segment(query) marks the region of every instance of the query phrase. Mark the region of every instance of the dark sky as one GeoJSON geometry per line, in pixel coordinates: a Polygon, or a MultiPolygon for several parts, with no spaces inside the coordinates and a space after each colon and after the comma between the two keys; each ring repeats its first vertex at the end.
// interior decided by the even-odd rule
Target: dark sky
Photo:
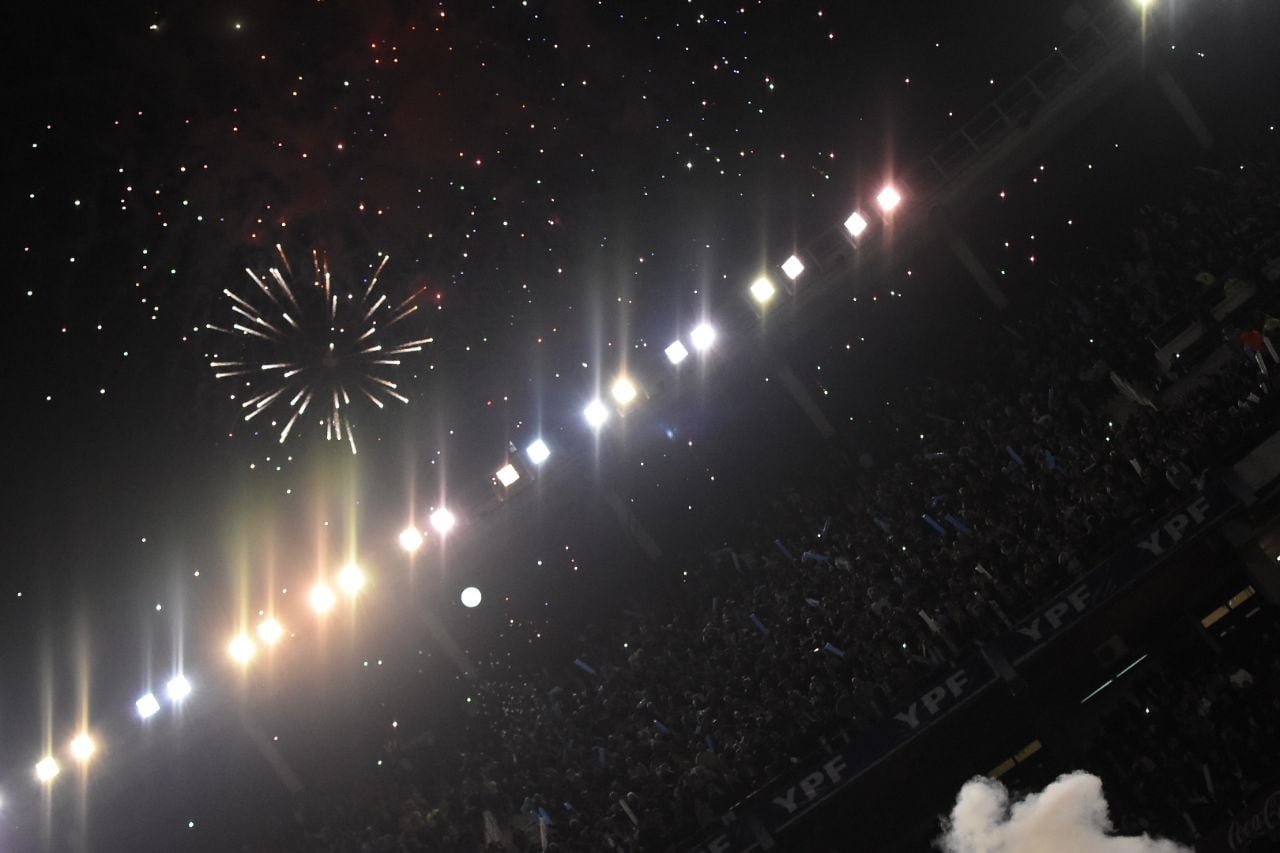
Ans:
{"type": "MultiPolygon", "coordinates": [[[[42,813],[31,767],[50,743],[66,770],[45,813],[102,839],[148,818],[96,809],[104,788],[163,764],[154,823],[205,814],[208,779],[278,789],[261,759],[245,758],[243,713],[260,722],[297,766],[323,776],[322,737],[343,731],[358,761],[393,717],[427,723],[466,694],[457,652],[522,664],[571,651],[584,610],[629,605],[680,582],[676,564],[657,569],[621,536],[600,490],[621,494],[674,554],[696,554],[805,456],[776,450],[808,442],[808,426],[752,361],[725,357],[683,367],[679,400],[592,440],[578,412],[620,366],[648,376],[663,370],[662,348],[699,319],[741,309],[744,284],[862,203],[896,170],[913,164],[1067,35],[1059,5],[1018,2],[529,2],[492,3],[223,3],[60,11],[53,25],[26,27],[6,58],[2,252],[8,260],[4,390],[8,458],[0,520],[6,552],[0,580],[0,839],[38,837],[42,813]],[[275,409],[246,424],[236,379],[216,380],[208,362],[243,350],[206,327],[235,321],[225,289],[253,298],[247,266],[265,275],[278,242],[301,271],[314,248],[326,254],[342,291],[362,292],[382,253],[392,256],[378,283],[392,304],[415,300],[401,337],[435,341],[384,370],[411,402],[353,406],[359,453],[326,438],[317,418],[302,419],[282,446],[275,409]],[[487,481],[511,441],[520,447],[541,433],[574,474],[545,477],[496,511],[487,481]],[[319,626],[300,600],[317,573],[331,573],[351,555],[367,568],[372,586],[357,610],[319,626]],[[140,732],[130,704],[181,664],[199,685],[185,716],[140,732]],[[238,677],[224,645],[265,609],[297,635],[238,677]],[[396,531],[446,499],[463,519],[450,550],[433,540],[412,564],[394,545],[396,531]],[[104,744],[88,795],[77,799],[64,744],[86,722],[104,744]],[[471,582],[485,591],[481,608],[463,613],[457,593],[471,582]]],[[[905,258],[876,301],[831,319],[788,358],[834,418],[853,425],[883,387],[900,386],[921,341],[981,336],[986,308],[944,257],[905,258]]],[[[1058,150],[1047,173],[1031,166],[1009,186],[1026,208],[986,199],[978,253],[1013,285],[1071,232],[1055,211],[1034,244],[1033,219],[1089,175],[1127,175],[1145,160],[1106,147],[1106,125],[1058,150]]],[[[1141,143],[1186,149],[1166,113],[1155,108],[1141,143]]],[[[1089,229],[1097,201],[1077,218],[1089,229]]]]}

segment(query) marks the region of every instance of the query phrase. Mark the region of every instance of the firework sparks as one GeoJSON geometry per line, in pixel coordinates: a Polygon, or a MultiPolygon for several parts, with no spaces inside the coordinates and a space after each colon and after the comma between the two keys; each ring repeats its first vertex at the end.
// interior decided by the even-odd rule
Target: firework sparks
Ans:
{"type": "Polygon", "coordinates": [[[253,285],[240,294],[224,288],[233,317],[229,327],[209,323],[208,328],[234,339],[240,351],[237,358],[215,358],[209,363],[218,379],[236,379],[248,396],[241,404],[246,422],[271,409],[287,408],[288,416],[278,435],[282,444],[314,401],[325,409],[319,421],[329,440],[346,441],[357,452],[351,416],[353,400],[363,397],[382,409],[389,398],[407,404],[410,400],[386,374],[401,364],[400,356],[421,351],[433,338],[403,339],[395,337],[399,324],[419,310],[416,301],[423,287],[395,306],[377,284],[390,256],[384,255],[364,290],[345,291],[333,282],[325,255],[312,250],[312,282],[301,285],[294,281],[292,268],[282,246],[276,246],[284,271],[272,266],[264,276],[246,268],[253,285]]]}

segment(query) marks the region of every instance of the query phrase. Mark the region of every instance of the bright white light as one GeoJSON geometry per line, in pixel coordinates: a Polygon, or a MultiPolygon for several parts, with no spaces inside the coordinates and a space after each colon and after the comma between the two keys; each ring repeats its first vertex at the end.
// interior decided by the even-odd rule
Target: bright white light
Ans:
{"type": "Polygon", "coordinates": [[[611,395],[615,401],[621,406],[626,406],[635,400],[638,394],[638,390],[632,381],[627,376],[621,376],[615,380],[611,388],[611,395]]]}
{"type": "Polygon", "coordinates": [[[676,340],[665,349],[666,358],[674,365],[679,365],[688,355],[688,351],[681,341],[676,340]]]}
{"type": "Polygon", "coordinates": [[[609,419],[609,412],[607,408],[599,399],[591,401],[584,409],[583,414],[589,426],[595,429],[599,428],[609,419]]]}
{"type": "Polygon", "coordinates": [[[480,590],[475,587],[467,587],[462,592],[460,597],[463,605],[469,608],[474,608],[480,604],[482,597],[480,590]]]}
{"type": "Polygon", "coordinates": [[[530,462],[534,465],[540,465],[548,459],[550,455],[550,449],[543,440],[539,438],[532,442],[526,449],[526,454],[530,462]]]}
{"type": "Polygon", "coordinates": [[[73,757],[78,761],[82,763],[87,762],[96,750],[96,745],[91,736],[87,733],[80,733],[73,738],[70,744],[70,751],[73,757]]]}
{"type": "Polygon", "coordinates": [[[228,645],[228,652],[233,660],[242,665],[247,664],[252,658],[256,651],[256,646],[252,640],[247,634],[241,633],[232,639],[228,645]]]}
{"type": "Polygon", "coordinates": [[[415,527],[411,525],[403,530],[399,535],[399,543],[403,549],[410,553],[416,552],[424,543],[424,538],[420,531],[415,527]]]}
{"type": "Polygon", "coordinates": [[[166,696],[173,702],[180,702],[187,698],[192,692],[192,686],[189,681],[184,675],[179,674],[171,678],[166,685],[166,696]]]}
{"type": "Polygon", "coordinates": [[[35,771],[37,778],[40,782],[46,783],[50,781],[59,774],[60,768],[56,760],[51,756],[46,756],[39,761],[35,767],[35,771]]]}
{"type": "Polygon", "coordinates": [[[786,276],[793,281],[797,279],[803,272],[805,268],[804,264],[797,256],[793,254],[780,266],[786,276]]]}
{"type": "Polygon", "coordinates": [[[160,711],[160,705],[153,693],[149,692],[134,702],[139,715],[143,720],[148,719],[160,711]]]}
{"type": "Polygon", "coordinates": [[[330,611],[336,603],[336,596],[332,589],[325,583],[319,582],[312,589],[309,594],[309,601],[310,605],[315,612],[322,615],[330,611]]]}
{"type": "Polygon", "coordinates": [[[776,287],[767,277],[761,276],[754,281],[750,287],[750,293],[757,303],[763,306],[769,302],[776,294],[776,287]]]}
{"type": "Polygon", "coordinates": [[[869,224],[867,219],[859,212],[855,211],[844,221],[844,226],[851,237],[856,238],[860,236],[867,228],[869,224]]]}
{"type": "Polygon", "coordinates": [[[456,518],[447,508],[441,507],[433,512],[429,519],[432,528],[442,535],[446,534],[456,525],[456,518]]]}
{"type": "Polygon", "coordinates": [[[275,618],[266,618],[257,627],[257,632],[259,637],[266,646],[274,646],[283,636],[284,630],[281,624],[275,618]]]}
{"type": "Polygon", "coordinates": [[[876,197],[876,201],[883,211],[887,213],[890,212],[898,206],[902,200],[901,195],[892,184],[885,186],[876,197]]]}
{"type": "Polygon", "coordinates": [[[495,474],[496,477],[503,487],[509,487],[519,480],[520,476],[518,472],[512,464],[508,463],[498,470],[495,474]]]}
{"type": "Polygon", "coordinates": [[[704,322],[694,328],[690,334],[690,338],[696,350],[703,351],[709,348],[715,341],[717,334],[715,328],[708,323],[704,322]]]}
{"type": "Polygon", "coordinates": [[[366,577],[363,571],[355,563],[349,563],[339,571],[336,579],[339,587],[346,595],[353,597],[358,594],[365,585],[366,577]]]}

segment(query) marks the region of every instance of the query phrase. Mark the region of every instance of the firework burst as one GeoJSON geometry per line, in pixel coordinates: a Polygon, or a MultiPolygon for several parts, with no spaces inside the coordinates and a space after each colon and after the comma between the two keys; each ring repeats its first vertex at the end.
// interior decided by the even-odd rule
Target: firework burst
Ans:
{"type": "Polygon", "coordinates": [[[240,403],[248,422],[269,411],[288,410],[278,438],[283,444],[300,418],[318,410],[328,439],[349,442],[353,454],[357,452],[351,416],[354,401],[365,398],[381,410],[390,399],[408,404],[408,399],[387,374],[401,364],[399,356],[420,351],[433,338],[401,339],[394,336],[399,324],[419,309],[416,300],[423,288],[395,307],[378,287],[378,278],[390,258],[385,255],[365,287],[348,290],[332,283],[326,256],[312,250],[312,281],[298,284],[282,247],[276,246],[284,271],[271,266],[263,276],[245,268],[253,284],[242,294],[223,289],[233,315],[230,327],[208,324],[208,328],[236,340],[238,358],[215,358],[210,363],[217,379],[235,379],[248,397],[240,403]]]}

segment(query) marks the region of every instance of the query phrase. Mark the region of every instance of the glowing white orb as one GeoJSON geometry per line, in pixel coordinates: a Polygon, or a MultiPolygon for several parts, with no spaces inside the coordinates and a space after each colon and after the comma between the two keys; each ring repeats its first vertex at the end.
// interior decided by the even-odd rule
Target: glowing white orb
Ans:
{"type": "Polygon", "coordinates": [[[46,756],[39,761],[35,767],[36,778],[41,782],[48,783],[59,774],[60,768],[56,760],[51,756],[46,756]]]}
{"type": "Polygon", "coordinates": [[[284,630],[281,624],[275,618],[265,618],[257,627],[257,632],[259,637],[265,645],[272,646],[278,642],[283,636],[284,630]]]}
{"type": "Polygon", "coordinates": [[[669,361],[674,365],[680,364],[688,355],[688,351],[681,341],[676,340],[665,349],[665,354],[669,361]]]}
{"type": "Polygon", "coordinates": [[[526,454],[530,462],[534,465],[540,465],[548,459],[550,455],[550,450],[547,444],[540,438],[532,442],[526,449],[526,454]]]}
{"type": "Polygon", "coordinates": [[[856,238],[860,236],[867,228],[869,224],[868,220],[859,212],[855,211],[844,221],[844,226],[851,237],[856,238]]]}
{"type": "Polygon", "coordinates": [[[157,699],[153,693],[149,692],[134,702],[139,715],[143,720],[148,719],[160,711],[160,705],[157,699]]]}
{"type": "Polygon", "coordinates": [[[353,563],[349,563],[340,570],[337,576],[337,582],[340,589],[348,596],[355,596],[361,591],[366,582],[366,576],[359,566],[353,563]]]}
{"type": "Polygon", "coordinates": [[[477,606],[481,603],[482,595],[479,589],[475,587],[467,587],[462,591],[460,596],[462,604],[469,608],[473,608],[477,606]]]}
{"type": "Polygon", "coordinates": [[[754,281],[750,287],[750,292],[754,300],[761,306],[766,305],[776,294],[776,287],[767,277],[761,276],[754,281]]]}
{"type": "Polygon", "coordinates": [[[780,266],[786,276],[793,281],[797,279],[803,272],[805,268],[804,264],[797,256],[793,254],[780,266]]]}
{"type": "Polygon", "coordinates": [[[233,660],[242,665],[247,664],[253,657],[256,651],[256,646],[250,637],[246,634],[242,633],[234,637],[228,644],[228,652],[233,660]]]}
{"type": "Polygon", "coordinates": [[[188,679],[182,674],[178,674],[171,678],[166,685],[166,694],[169,699],[174,702],[180,702],[187,698],[192,692],[192,686],[188,679]]]}
{"type": "Polygon", "coordinates": [[[690,334],[691,341],[697,350],[703,351],[709,348],[715,341],[717,334],[715,328],[708,323],[704,322],[694,328],[690,334]]]}
{"type": "Polygon", "coordinates": [[[412,525],[403,529],[399,535],[399,543],[402,548],[410,553],[416,552],[424,543],[424,538],[421,532],[412,525]]]}
{"type": "Polygon", "coordinates": [[[74,737],[70,743],[70,751],[73,757],[78,761],[82,763],[87,762],[96,750],[96,745],[91,736],[87,733],[80,733],[74,737]]]}
{"type": "Polygon", "coordinates": [[[456,525],[456,519],[452,512],[443,506],[431,513],[429,520],[432,528],[442,535],[446,534],[456,525]]]}
{"type": "Polygon", "coordinates": [[[309,601],[310,605],[315,612],[319,614],[324,614],[330,611],[336,603],[336,596],[332,589],[325,583],[321,582],[315,585],[309,594],[309,601]]]}

